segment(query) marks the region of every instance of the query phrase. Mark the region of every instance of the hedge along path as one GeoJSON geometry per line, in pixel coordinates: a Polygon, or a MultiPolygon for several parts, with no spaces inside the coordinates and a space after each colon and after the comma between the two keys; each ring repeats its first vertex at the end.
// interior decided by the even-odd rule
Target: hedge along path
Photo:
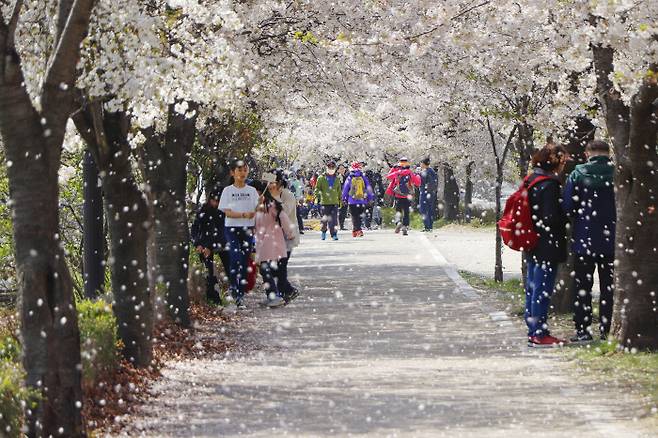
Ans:
{"type": "Polygon", "coordinates": [[[243,345],[257,344],[260,350],[220,356],[212,360],[173,362],[154,389],[154,398],[130,424],[123,436],[139,434],[146,436],[319,436],[356,434],[372,436],[433,436],[492,437],[578,435],[584,437],[655,437],[654,424],[640,418],[643,406],[638,398],[617,388],[600,384],[593,376],[577,375],[559,353],[527,351],[525,330],[515,321],[489,315],[496,312],[495,303],[477,294],[445,262],[442,256],[419,232],[405,238],[390,231],[370,232],[362,239],[343,238],[340,242],[320,242],[318,233],[307,233],[290,266],[294,280],[301,285],[304,295],[290,306],[272,312],[256,306],[262,295],[249,295],[249,314],[235,335],[243,345]]]}

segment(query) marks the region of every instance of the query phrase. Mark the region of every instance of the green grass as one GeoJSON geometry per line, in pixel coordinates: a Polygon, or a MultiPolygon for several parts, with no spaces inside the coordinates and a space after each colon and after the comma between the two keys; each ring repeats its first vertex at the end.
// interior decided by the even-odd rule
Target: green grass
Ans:
{"type": "Polygon", "coordinates": [[[497,282],[490,278],[482,276],[465,271],[460,271],[460,275],[473,287],[478,289],[486,293],[492,294],[500,301],[506,305],[508,312],[516,316],[523,316],[525,308],[525,293],[521,280],[517,279],[513,279],[502,282],[497,282]]]}
{"type": "Polygon", "coordinates": [[[579,367],[583,369],[589,375],[598,375],[608,380],[612,380],[637,390],[647,397],[648,407],[654,417],[658,418],[658,368],[658,352],[647,352],[629,353],[619,349],[618,342],[608,341],[590,344],[581,348],[565,350],[565,354],[570,355],[576,360],[579,367]]]}
{"type": "MultiPolygon", "coordinates": [[[[391,207],[383,207],[381,210],[384,228],[391,228],[395,227],[395,218],[396,210],[391,207]]],[[[410,216],[410,229],[415,230],[422,230],[424,227],[422,217],[419,213],[414,211],[410,216]]]]}
{"type": "MultiPolygon", "coordinates": [[[[436,229],[452,224],[456,224],[458,223],[463,226],[481,229],[485,228],[493,229],[495,226],[495,219],[492,212],[487,211],[483,214],[475,214],[471,222],[467,223],[462,221],[454,222],[447,221],[443,218],[434,221],[433,228],[436,229]]],[[[391,207],[382,207],[382,212],[383,224],[384,228],[393,228],[395,225],[395,218],[396,210],[391,207]]],[[[410,218],[410,229],[415,230],[422,230],[424,226],[421,214],[416,211],[412,211],[410,218]]]]}
{"type": "MultiPolygon", "coordinates": [[[[621,351],[615,341],[594,343],[583,347],[562,349],[561,352],[575,361],[581,372],[594,377],[598,377],[604,381],[617,381],[621,387],[635,389],[647,399],[647,408],[658,420],[658,356],[658,352],[646,352],[632,353],[621,351]]],[[[484,294],[489,294],[505,305],[509,313],[520,317],[524,315],[525,299],[525,294],[520,280],[508,280],[499,284],[492,279],[461,270],[460,275],[473,287],[478,289],[484,294]]],[[[573,323],[570,315],[551,315],[550,320],[551,327],[561,332],[573,330],[573,323]]]]}

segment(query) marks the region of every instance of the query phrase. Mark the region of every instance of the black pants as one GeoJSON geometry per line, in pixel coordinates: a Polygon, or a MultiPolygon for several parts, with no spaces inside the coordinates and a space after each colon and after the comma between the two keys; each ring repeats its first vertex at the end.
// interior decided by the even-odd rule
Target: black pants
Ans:
{"type": "Polygon", "coordinates": [[[350,204],[349,206],[353,227],[353,231],[360,231],[362,228],[362,223],[364,218],[365,212],[365,205],[359,204],[350,204]]]}
{"type": "Polygon", "coordinates": [[[345,229],[345,221],[347,217],[348,205],[344,205],[340,207],[338,217],[340,229],[343,230],[345,229]]]}
{"type": "Polygon", "coordinates": [[[367,229],[370,229],[372,225],[372,221],[373,211],[374,206],[373,205],[372,205],[365,206],[364,222],[367,229]]]}
{"type": "Polygon", "coordinates": [[[302,232],[304,231],[304,226],[302,212],[302,207],[298,205],[297,204],[296,210],[296,214],[299,231],[302,232]]]}
{"type": "Polygon", "coordinates": [[[396,211],[401,214],[401,218],[402,225],[408,227],[410,224],[410,209],[411,201],[406,198],[396,198],[396,211]]]}
{"type": "Polygon", "coordinates": [[[321,220],[322,224],[321,231],[325,232],[329,229],[331,236],[337,234],[337,227],[338,205],[322,205],[322,218],[321,220]]]}
{"type": "Polygon", "coordinates": [[[260,263],[260,270],[261,276],[263,280],[263,284],[265,289],[265,293],[267,298],[272,299],[277,296],[281,296],[281,293],[278,287],[276,280],[277,278],[278,264],[276,265],[269,261],[260,263]]]}
{"type": "MultiPolygon", "coordinates": [[[[214,258],[215,253],[211,252],[208,258],[201,254],[199,254],[200,259],[206,268],[206,299],[210,302],[217,304],[220,302],[220,297],[215,287],[219,280],[215,271],[214,258]]],[[[225,272],[228,272],[230,260],[228,251],[219,251],[218,253],[225,272]]]]}
{"type": "Polygon", "coordinates": [[[288,264],[292,253],[291,251],[287,253],[287,257],[282,259],[278,262],[277,272],[276,273],[277,285],[279,290],[283,296],[289,295],[293,291],[294,287],[290,283],[288,279],[288,264]]]}
{"type": "Polygon", "coordinates": [[[612,258],[597,258],[586,255],[575,255],[574,269],[575,273],[574,280],[574,289],[575,293],[574,302],[574,320],[577,331],[582,332],[587,331],[592,322],[592,296],[591,292],[593,284],[593,277],[595,269],[598,269],[600,284],[599,314],[600,320],[599,329],[601,333],[606,335],[609,333],[613,310],[614,286],[614,266],[612,258]]]}

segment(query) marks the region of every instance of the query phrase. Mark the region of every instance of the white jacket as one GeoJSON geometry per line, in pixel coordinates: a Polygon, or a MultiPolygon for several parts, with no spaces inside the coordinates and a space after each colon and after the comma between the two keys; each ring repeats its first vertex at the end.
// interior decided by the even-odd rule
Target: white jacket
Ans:
{"type": "Polygon", "coordinates": [[[293,193],[289,190],[284,188],[277,200],[283,204],[283,212],[287,215],[290,220],[291,231],[294,235],[294,239],[286,241],[288,253],[289,252],[300,244],[300,235],[296,216],[297,202],[293,193]]]}

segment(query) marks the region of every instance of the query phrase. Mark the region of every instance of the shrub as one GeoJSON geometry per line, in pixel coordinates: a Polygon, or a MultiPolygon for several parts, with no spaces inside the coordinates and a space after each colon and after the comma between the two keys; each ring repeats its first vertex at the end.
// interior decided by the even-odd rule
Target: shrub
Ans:
{"type": "Polygon", "coordinates": [[[23,387],[24,373],[20,364],[20,345],[12,329],[7,327],[0,327],[0,436],[15,437],[21,436],[21,429],[23,422],[23,405],[35,403],[39,392],[23,387]]]}
{"type": "Polygon", "coordinates": [[[113,371],[118,366],[119,360],[118,356],[119,342],[116,327],[116,319],[109,304],[101,300],[94,301],[88,300],[83,300],[77,303],[81,344],[81,350],[83,369],[83,385],[93,386],[99,375],[113,371]]]}

